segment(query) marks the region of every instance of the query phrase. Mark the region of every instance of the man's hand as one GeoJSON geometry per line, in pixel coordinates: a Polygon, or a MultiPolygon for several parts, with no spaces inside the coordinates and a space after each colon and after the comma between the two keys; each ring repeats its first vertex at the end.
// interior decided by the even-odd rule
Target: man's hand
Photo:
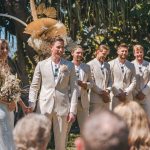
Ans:
{"type": "Polygon", "coordinates": [[[140,90],[136,96],[137,99],[141,101],[144,100],[145,96],[145,94],[141,91],[140,90]]]}
{"type": "Polygon", "coordinates": [[[16,104],[13,100],[11,103],[10,101],[7,105],[9,111],[14,111],[16,107],[16,104]]]}
{"type": "Polygon", "coordinates": [[[102,97],[104,103],[106,103],[110,102],[110,98],[109,93],[108,91],[102,90],[100,93],[100,94],[102,97]]]}
{"type": "Polygon", "coordinates": [[[83,88],[86,89],[87,89],[87,83],[82,82],[81,80],[78,80],[78,85],[83,88]]]}
{"type": "Polygon", "coordinates": [[[69,113],[67,117],[67,122],[70,123],[75,121],[76,117],[73,113],[69,113]]]}
{"type": "Polygon", "coordinates": [[[115,96],[120,100],[118,101],[125,102],[126,100],[126,92],[123,92],[123,91],[117,95],[115,96]]]}
{"type": "Polygon", "coordinates": [[[28,106],[22,108],[24,113],[26,114],[31,113],[33,112],[33,108],[31,107],[26,107],[28,106]]]}

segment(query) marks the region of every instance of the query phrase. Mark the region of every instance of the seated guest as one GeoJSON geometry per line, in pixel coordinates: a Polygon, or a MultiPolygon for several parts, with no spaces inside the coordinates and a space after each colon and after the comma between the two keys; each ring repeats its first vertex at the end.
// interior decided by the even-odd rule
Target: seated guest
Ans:
{"type": "Polygon", "coordinates": [[[86,121],[83,127],[83,131],[81,135],[81,138],[78,138],[75,142],[75,143],[77,150],[128,150],[128,129],[126,123],[118,116],[112,112],[108,111],[104,111],[102,112],[92,113],[86,121]]]}
{"type": "Polygon", "coordinates": [[[147,116],[145,112],[142,108],[137,102],[131,101],[132,102],[128,102],[125,104],[123,103],[119,105],[114,109],[115,113],[116,113],[122,117],[126,122],[129,128],[129,142],[130,150],[150,150],[150,131],[149,124],[147,116]]]}
{"type": "Polygon", "coordinates": [[[47,145],[49,141],[50,135],[50,128],[49,124],[51,123],[47,117],[43,115],[37,114],[29,114],[23,118],[19,120],[15,127],[13,131],[13,135],[16,146],[16,150],[46,150],[47,145]]]}

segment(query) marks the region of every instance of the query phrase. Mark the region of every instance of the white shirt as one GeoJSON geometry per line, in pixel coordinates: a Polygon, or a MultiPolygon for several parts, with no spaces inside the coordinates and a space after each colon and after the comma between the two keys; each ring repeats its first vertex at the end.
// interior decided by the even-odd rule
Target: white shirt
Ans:
{"type": "Polygon", "coordinates": [[[56,83],[57,83],[58,77],[60,73],[60,61],[57,65],[56,63],[52,61],[52,65],[51,63],[54,76],[55,82],[56,83]]]}

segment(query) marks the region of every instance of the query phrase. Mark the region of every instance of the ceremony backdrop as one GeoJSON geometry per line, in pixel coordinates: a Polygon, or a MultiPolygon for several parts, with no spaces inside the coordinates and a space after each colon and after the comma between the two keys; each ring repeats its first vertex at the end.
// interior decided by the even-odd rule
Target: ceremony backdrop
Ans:
{"type": "MultiPolygon", "coordinates": [[[[132,44],[139,43],[144,46],[146,55],[145,58],[150,61],[150,1],[148,0],[107,0],[34,0],[12,0],[0,0],[0,13],[7,14],[14,16],[18,18],[28,24],[33,20],[31,13],[31,6],[30,1],[35,2],[36,8],[42,3],[45,4],[46,8],[53,7],[56,9],[56,19],[62,21],[66,26],[70,37],[77,43],[82,45],[85,51],[84,61],[87,62],[93,58],[95,50],[100,43],[109,44],[111,51],[108,59],[113,59],[116,55],[115,47],[120,43],[127,43],[130,47],[130,51],[129,60],[133,60],[132,48],[132,44]]],[[[23,33],[25,26],[18,22],[8,18],[0,16],[0,38],[6,38],[9,42],[10,40],[11,50],[13,54],[10,60],[12,67],[17,73],[22,82],[23,87],[24,86],[29,84],[32,78],[33,71],[36,64],[35,58],[36,52],[27,44],[27,40],[29,36],[23,33]]],[[[38,18],[45,17],[51,17],[43,13],[38,14],[38,18]]],[[[69,51],[65,50],[67,54],[70,55],[69,51]]]]}

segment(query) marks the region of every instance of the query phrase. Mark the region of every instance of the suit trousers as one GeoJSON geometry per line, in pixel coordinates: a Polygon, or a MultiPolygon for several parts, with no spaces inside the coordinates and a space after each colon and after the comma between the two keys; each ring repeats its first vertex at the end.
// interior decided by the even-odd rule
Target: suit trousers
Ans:
{"type": "Polygon", "coordinates": [[[45,114],[50,120],[52,124],[51,123],[51,127],[53,123],[54,136],[55,142],[55,150],[66,150],[66,141],[68,130],[67,131],[68,127],[67,116],[61,116],[57,115],[57,113],[55,112],[50,113],[52,114],[45,114]]]}
{"type": "MultiPolygon", "coordinates": [[[[81,133],[82,127],[85,121],[85,120],[89,115],[89,109],[85,109],[82,107],[81,100],[78,100],[77,111],[77,119],[80,130],[80,134],[81,133]]],[[[72,124],[73,123],[69,123],[68,126],[68,131],[66,132],[68,132],[67,136],[67,140],[65,141],[68,141],[68,137],[72,124]]]]}
{"type": "Polygon", "coordinates": [[[104,103],[90,103],[90,113],[95,112],[93,111],[98,111],[105,110],[105,109],[109,110],[110,103],[106,103],[102,102],[104,103]]]}
{"type": "MultiPolygon", "coordinates": [[[[89,109],[85,109],[82,107],[81,100],[78,100],[77,111],[77,119],[80,130],[81,133],[82,127],[85,121],[89,114],[89,109]]],[[[68,134],[69,134],[72,124],[73,123],[69,123],[68,128],[68,134]]]]}
{"type": "Polygon", "coordinates": [[[89,114],[89,110],[88,109],[84,109],[81,103],[81,100],[78,101],[77,110],[77,118],[80,129],[81,132],[82,128],[82,127],[86,118],[87,118],[89,114]]]}
{"type": "Polygon", "coordinates": [[[144,110],[148,116],[149,119],[150,117],[150,100],[148,99],[147,98],[144,104],[139,103],[140,105],[144,110]]]}

